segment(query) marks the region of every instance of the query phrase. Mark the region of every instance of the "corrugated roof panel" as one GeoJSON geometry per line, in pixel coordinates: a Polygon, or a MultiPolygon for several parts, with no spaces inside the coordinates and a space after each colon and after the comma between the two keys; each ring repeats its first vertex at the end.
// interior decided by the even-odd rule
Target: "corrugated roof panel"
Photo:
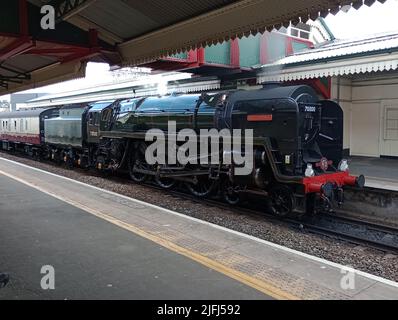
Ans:
{"type": "Polygon", "coordinates": [[[367,38],[363,38],[346,40],[337,40],[331,43],[323,45],[319,48],[315,49],[309,49],[279,60],[273,63],[262,66],[264,68],[272,66],[293,64],[325,59],[337,57],[348,56],[356,54],[365,53],[389,49],[398,49],[398,33],[389,34],[382,34],[371,36],[367,38]]]}
{"type": "Polygon", "coordinates": [[[127,0],[123,1],[119,0],[98,0],[78,14],[107,30],[126,40],[146,33],[153,30],[171,25],[172,24],[195,16],[237,1],[238,0],[170,0],[166,1],[162,0],[127,0]]]}
{"type": "Polygon", "coordinates": [[[159,26],[159,24],[142,13],[129,6],[129,5],[119,0],[113,1],[100,0],[93,5],[82,11],[80,15],[96,24],[101,25],[101,27],[111,32],[124,39],[128,39],[134,36],[143,34],[148,30],[152,30],[159,26]]]}
{"type": "Polygon", "coordinates": [[[3,65],[20,71],[30,73],[30,72],[49,65],[53,64],[58,61],[56,58],[44,56],[29,54],[25,54],[9,58],[3,65]]]}
{"type": "Polygon", "coordinates": [[[305,51],[280,60],[262,67],[262,71],[258,75],[258,82],[261,83],[271,81],[287,81],[347,75],[394,70],[398,70],[398,33],[393,34],[383,34],[375,35],[367,39],[364,38],[338,41],[325,45],[317,49],[310,49],[305,51]]]}

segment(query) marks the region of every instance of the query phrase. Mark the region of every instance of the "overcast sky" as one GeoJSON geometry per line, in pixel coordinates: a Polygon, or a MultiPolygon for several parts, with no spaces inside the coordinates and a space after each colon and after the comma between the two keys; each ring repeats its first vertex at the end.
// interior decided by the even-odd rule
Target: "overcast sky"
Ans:
{"type": "Polygon", "coordinates": [[[352,8],[346,13],[341,11],[336,15],[334,16],[330,14],[325,20],[336,37],[337,38],[345,39],[389,31],[398,31],[398,0],[388,0],[383,4],[376,2],[370,7],[364,5],[358,10],[352,8]]]}
{"type": "MultiPolygon", "coordinates": [[[[364,5],[358,10],[352,8],[347,12],[340,11],[336,16],[330,15],[325,19],[336,38],[344,39],[390,31],[398,31],[398,0],[388,0],[383,4],[377,2],[370,7],[364,5]]],[[[107,76],[107,72],[110,68],[106,65],[100,64],[89,64],[87,71],[87,78],[83,85],[94,85],[100,81],[103,82],[107,76]]],[[[70,82],[65,83],[34,90],[37,92],[44,92],[53,93],[61,91],[69,91],[82,86],[82,83],[70,82]]],[[[2,96],[0,100],[8,97],[2,96]]]]}

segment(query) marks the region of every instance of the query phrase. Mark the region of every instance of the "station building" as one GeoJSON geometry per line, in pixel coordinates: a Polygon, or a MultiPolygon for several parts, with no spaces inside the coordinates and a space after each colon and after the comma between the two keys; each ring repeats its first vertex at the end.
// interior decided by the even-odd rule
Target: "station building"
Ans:
{"type": "Polygon", "coordinates": [[[330,98],[340,103],[343,108],[345,117],[344,130],[344,148],[349,155],[375,157],[398,157],[398,33],[386,33],[363,38],[344,40],[335,40],[317,47],[304,50],[261,67],[258,71],[257,82],[261,84],[271,81],[286,82],[304,82],[316,79],[321,81],[328,87],[324,92],[325,98],[330,98]]]}

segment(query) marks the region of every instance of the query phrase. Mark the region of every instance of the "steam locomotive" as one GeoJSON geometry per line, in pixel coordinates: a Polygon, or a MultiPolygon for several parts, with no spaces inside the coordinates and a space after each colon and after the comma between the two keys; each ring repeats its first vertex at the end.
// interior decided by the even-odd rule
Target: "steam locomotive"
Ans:
{"type": "Polygon", "coordinates": [[[0,133],[1,147],[6,150],[20,150],[36,158],[49,159],[68,165],[107,171],[127,170],[132,180],[139,183],[150,180],[167,190],[181,183],[196,197],[206,197],[218,192],[229,204],[236,204],[250,194],[260,195],[267,199],[269,210],[282,217],[292,213],[312,213],[332,211],[335,206],[343,204],[345,186],[363,187],[365,182],[364,176],[350,176],[347,160],[343,159],[343,112],[338,104],[329,100],[319,100],[313,88],[303,85],[293,86],[267,85],[263,89],[248,91],[241,90],[196,94],[177,94],[116,100],[0,114],[0,133]],[[216,152],[218,161],[205,161],[201,155],[192,156],[186,163],[170,162],[170,152],[177,149],[184,154],[186,139],[182,141],[174,139],[169,131],[170,123],[174,123],[176,134],[188,129],[193,133],[232,130],[250,131],[253,136],[249,146],[243,143],[236,149],[225,149],[223,144],[217,144],[217,149],[212,148],[213,139],[207,146],[208,158],[216,152]],[[151,144],[148,140],[148,133],[151,129],[164,134],[166,147],[155,152],[158,158],[162,152],[166,163],[149,163],[147,153],[151,144]],[[241,156],[250,156],[250,171],[243,175],[237,173],[242,164],[225,160],[234,158],[232,153],[237,153],[241,156]]]}

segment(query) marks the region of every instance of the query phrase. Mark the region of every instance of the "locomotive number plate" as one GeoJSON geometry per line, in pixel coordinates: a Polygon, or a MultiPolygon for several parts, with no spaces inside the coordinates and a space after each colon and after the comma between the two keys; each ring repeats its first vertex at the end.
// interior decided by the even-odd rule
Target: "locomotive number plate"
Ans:
{"type": "Polygon", "coordinates": [[[314,106],[305,106],[305,112],[316,112],[316,107],[314,106]]]}

